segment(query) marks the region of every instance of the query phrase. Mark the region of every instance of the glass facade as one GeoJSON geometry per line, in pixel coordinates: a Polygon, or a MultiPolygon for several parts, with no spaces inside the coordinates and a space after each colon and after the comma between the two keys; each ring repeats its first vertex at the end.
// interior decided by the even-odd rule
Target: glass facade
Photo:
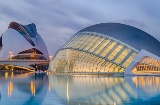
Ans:
{"type": "Polygon", "coordinates": [[[155,74],[159,74],[160,72],[160,62],[157,60],[150,57],[145,57],[140,61],[142,62],[139,62],[136,66],[132,71],[132,72],[136,74],[143,73],[148,73],[151,74],[149,73],[155,74]]]}
{"type": "Polygon", "coordinates": [[[70,39],[59,51],[56,55],[54,59],[53,61],[52,59],[50,66],[51,66],[51,70],[58,72],[122,72],[120,73],[124,72],[124,69],[129,66],[129,65],[137,54],[137,52],[123,44],[105,36],[93,33],[83,33],[80,32],[78,33],[72,37],[70,39]]]}

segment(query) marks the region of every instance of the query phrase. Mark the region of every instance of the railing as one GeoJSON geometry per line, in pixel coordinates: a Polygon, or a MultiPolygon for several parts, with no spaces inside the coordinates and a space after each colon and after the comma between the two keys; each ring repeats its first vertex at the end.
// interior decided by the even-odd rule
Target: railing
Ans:
{"type": "Polygon", "coordinates": [[[5,61],[9,62],[7,61],[13,62],[11,61],[20,62],[18,61],[25,62],[27,61],[32,62],[36,62],[34,61],[40,62],[38,61],[46,62],[50,62],[50,60],[21,60],[15,59],[11,59],[9,60],[0,60],[0,62],[5,61]]]}

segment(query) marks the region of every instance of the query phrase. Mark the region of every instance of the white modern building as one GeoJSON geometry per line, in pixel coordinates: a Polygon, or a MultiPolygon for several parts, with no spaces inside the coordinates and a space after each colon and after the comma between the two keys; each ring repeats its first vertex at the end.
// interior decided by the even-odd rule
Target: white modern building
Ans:
{"type": "Polygon", "coordinates": [[[36,27],[37,26],[33,23],[28,25],[22,25],[16,22],[11,22],[8,27],[8,29],[4,32],[0,38],[1,40],[0,61],[0,70],[24,70],[33,71],[35,67],[34,66],[36,63],[37,69],[39,69],[46,70],[49,62],[49,57],[46,45],[42,38],[38,33],[36,27]]]}
{"type": "Polygon", "coordinates": [[[58,72],[84,73],[104,73],[137,74],[160,74],[160,42],[152,36],[145,32],[137,28],[128,25],[117,23],[100,23],[102,24],[98,24],[85,28],[78,32],[69,39],[62,48],[58,51],[57,52],[53,59],[50,63],[50,67],[49,68],[51,71],[58,72]]]}

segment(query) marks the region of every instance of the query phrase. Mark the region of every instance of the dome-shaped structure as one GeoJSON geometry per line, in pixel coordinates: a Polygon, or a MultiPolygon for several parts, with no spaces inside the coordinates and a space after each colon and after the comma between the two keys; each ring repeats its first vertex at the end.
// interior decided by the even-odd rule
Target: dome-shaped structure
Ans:
{"type": "MultiPolygon", "coordinates": [[[[2,60],[16,60],[16,62],[22,60],[28,60],[26,61],[33,60],[42,61],[41,63],[46,60],[46,61],[49,60],[49,56],[47,48],[42,38],[38,33],[36,27],[37,26],[33,23],[28,25],[22,25],[16,22],[11,22],[8,27],[8,28],[3,34],[0,39],[1,39],[1,43],[0,58],[2,60]]],[[[35,63],[37,62],[33,62],[28,64],[27,66],[33,69],[30,65],[35,63]]],[[[0,64],[2,63],[2,65],[3,67],[5,63],[2,61],[0,64]]],[[[8,66],[12,66],[14,65],[10,64],[8,61],[8,66]]],[[[23,66],[18,64],[17,62],[16,66],[23,66]]],[[[11,67],[6,67],[9,68],[13,68],[11,67]]],[[[1,67],[4,69],[7,69],[5,68],[1,67]]]]}
{"type": "Polygon", "coordinates": [[[108,73],[124,73],[127,69],[134,69],[135,72],[139,71],[146,71],[146,69],[151,71],[152,73],[156,70],[160,72],[160,67],[159,69],[160,64],[159,59],[160,61],[159,55],[160,57],[160,49],[159,51],[160,42],[156,39],[147,33],[137,28],[128,25],[117,23],[103,23],[99,24],[93,25],[83,29],[72,36],[69,40],[56,54],[54,58],[51,62],[50,65],[50,69],[53,71],[59,72],[88,73],[103,73],[101,74],[108,73]],[[142,65],[145,67],[139,67],[135,65],[142,65]],[[136,70],[133,68],[138,67],[136,70]],[[146,66],[149,65],[149,67],[146,66]]]}
{"type": "Polygon", "coordinates": [[[159,46],[160,48],[160,42],[152,36],[149,34],[139,29],[128,25],[117,23],[103,23],[99,24],[93,25],[83,29],[80,31],[78,32],[94,32],[103,34],[111,37],[121,41],[131,46],[140,51],[140,50],[144,49],[157,55],[160,56],[160,51],[159,46]]]}

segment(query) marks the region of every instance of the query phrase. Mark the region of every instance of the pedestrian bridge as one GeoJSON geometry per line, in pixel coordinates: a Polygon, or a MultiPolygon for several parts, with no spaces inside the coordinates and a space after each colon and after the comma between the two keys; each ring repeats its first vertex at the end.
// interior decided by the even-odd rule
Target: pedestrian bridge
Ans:
{"type": "Polygon", "coordinates": [[[10,60],[0,60],[0,70],[13,70],[11,71],[20,70],[25,70],[33,72],[35,68],[33,66],[35,63],[39,68],[43,66],[48,66],[49,62],[49,60],[19,60],[15,59],[17,60],[12,59],[10,60]]]}

